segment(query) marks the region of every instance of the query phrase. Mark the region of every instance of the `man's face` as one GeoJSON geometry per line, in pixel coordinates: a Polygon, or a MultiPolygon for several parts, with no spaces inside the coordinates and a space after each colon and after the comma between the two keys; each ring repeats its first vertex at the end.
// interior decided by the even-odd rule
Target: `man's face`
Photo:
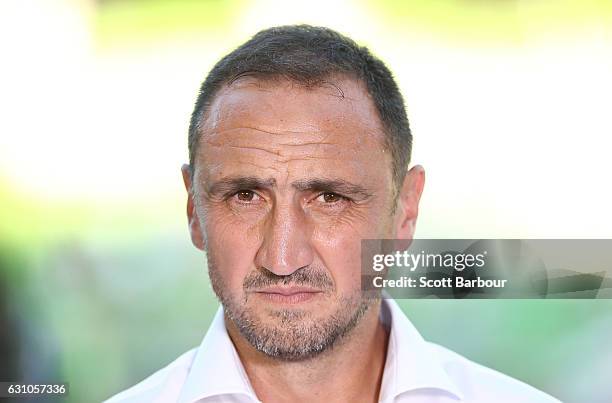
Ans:
{"type": "Polygon", "coordinates": [[[375,108],[365,89],[352,79],[338,79],[331,85],[309,88],[287,81],[263,81],[247,78],[235,82],[217,95],[202,128],[192,185],[186,169],[184,175],[187,186],[191,185],[189,212],[194,245],[206,250],[212,286],[224,306],[227,317],[255,348],[271,356],[292,360],[307,358],[326,349],[355,326],[369,307],[369,300],[362,296],[360,284],[360,240],[393,237],[398,216],[391,214],[394,201],[390,150],[383,148],[383,134],[375,108]]]}

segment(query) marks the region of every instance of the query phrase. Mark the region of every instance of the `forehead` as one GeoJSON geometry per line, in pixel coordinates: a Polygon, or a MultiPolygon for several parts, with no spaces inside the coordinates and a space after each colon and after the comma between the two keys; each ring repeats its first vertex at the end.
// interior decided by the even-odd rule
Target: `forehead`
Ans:
{"type": "Polygon", "coordinates": [[[211,105],[200,131],[200,144],[196,157],[196,169],[206,171],[209,175],[218,176],[248,165],[258,169],[279,170],[279,164],[285,164],[287,168],[324,172],[342,169],[358,174],[366,171],[373,175],[381,175],[380,171],[371,166],[372,160],[378,153],[386,162],[390,153],[384,148],[384,135],[376,109],[363,85],[354,80],[343,78],[330,80],[314,87],[309,87],[286,80],[263,81],[250,77],[239,80],[221,90],[211,105]]]}

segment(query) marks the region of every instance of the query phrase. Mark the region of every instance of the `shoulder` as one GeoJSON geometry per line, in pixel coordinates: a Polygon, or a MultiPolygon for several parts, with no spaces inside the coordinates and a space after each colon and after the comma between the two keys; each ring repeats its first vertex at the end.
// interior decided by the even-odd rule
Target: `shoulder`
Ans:
{"type": "Polygon", "coordinates": [[[537,403],[560,403],[559,400],[525,383],[487,367],[476,363],[454,352],[434,343],[427,342],[429,346],[451,378],[462,391],[467,402],[489,402],[494,401],[498,403],[522,402],[537,403]]]}
{"type": "Polygon", "coordinates": [[[165,367],[159,370],[137,384],[111,397],[104,403],[133,403],[163,401],[169,401],[176,400],[190,368],[196,353],[196,347],[180,356],[174,361],[165,367]]]}

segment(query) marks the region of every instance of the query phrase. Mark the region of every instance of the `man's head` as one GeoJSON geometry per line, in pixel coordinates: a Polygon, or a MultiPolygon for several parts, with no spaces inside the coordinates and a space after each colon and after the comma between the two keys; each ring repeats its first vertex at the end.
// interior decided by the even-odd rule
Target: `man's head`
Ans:
{"type": "Polygon", "coordinates": [[[329,29],[304,26],[290,26],[262,31],[217,63],[203,84],[192,117],[189,135],[190,165],[183,167],[183,175],[189,195],[188,212],[192,240],[197,247],[206,251],[212,286],[223,305],[229,321],[253,347],[269,356],[292,360],[305,359],[327,349],[357,326],[372,302],[362,295],[360,284],[360,239],[385,238],[409,238],[413,234],[424,177],[421,167],[408,170],[411,136],[402,98],[388,69],[365,49],[329,29]]]}

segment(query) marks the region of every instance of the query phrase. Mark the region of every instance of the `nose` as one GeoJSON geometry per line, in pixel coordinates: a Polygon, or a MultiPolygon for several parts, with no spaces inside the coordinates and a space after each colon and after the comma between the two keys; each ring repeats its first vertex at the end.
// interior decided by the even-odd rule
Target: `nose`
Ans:
{"type": "Polygon", "coordinates": [[[303,209],[299,206],[289,203],[281,205],[275,205],[263,227],[263,238],[262,243],[257,253],[255,262],[258,267],[263,267],[277,275],[282,276],[289,275],[301,268],[310,265],[313,259],[313,253],[310,242],[310,229],[303,209]]]}

